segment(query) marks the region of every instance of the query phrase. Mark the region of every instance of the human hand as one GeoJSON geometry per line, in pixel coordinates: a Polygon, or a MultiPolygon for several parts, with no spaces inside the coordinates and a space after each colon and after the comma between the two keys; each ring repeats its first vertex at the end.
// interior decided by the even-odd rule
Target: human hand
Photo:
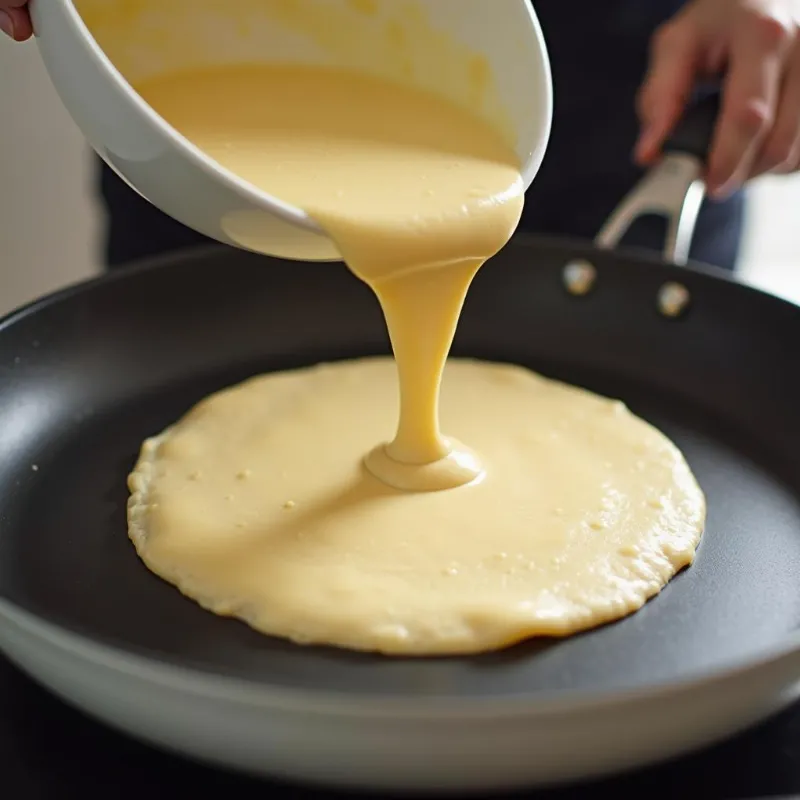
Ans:
{"type": "Polygon", "coordinates": [[[26,41],[33,33],[31,21],[28,9],[28,0],[0,0],[0,30],[16,41],[26,41]]]}
{"type": "Polygon", "coordinates": [[[658,158],[662,146],[680,118],[697,82],[724,75],[721,112],[712,142],[706,176],[707,187],[712,196],[726,197],[750,178],[767,172],[786,173],[800,169],[800,2],[796,0],[691,0],[673,19],[658,30],[652,42],[650,68],[639,93],[638,110],[643,129],[634,154],[639,164],[648,166],[658,158]]]}

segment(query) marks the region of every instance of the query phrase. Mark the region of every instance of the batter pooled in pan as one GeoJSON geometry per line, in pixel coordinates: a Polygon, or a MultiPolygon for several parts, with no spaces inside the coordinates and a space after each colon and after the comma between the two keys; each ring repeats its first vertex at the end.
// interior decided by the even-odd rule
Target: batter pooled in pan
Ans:
{"type": "Polygon", "coordinates": [[[205,400],[169,431],[146,443],[131,482],[130,533],[142,559],[155,572],[215,613],[240,617],[258,630],[290,639],[395,654],[467,654],[499,648],[537,634],[567,635],[634,612],[694,557],[704,519],[703,497],[679,451],[661,434],[618,403],[540,377],[520,367],[459,360],[448,361],[441,398],[442,426],[479,452],[486,475],[469,485],[446,491],[408,493],[388,487],[363,467],[364,454],[391,435],[398,411],[396,367],[389,358],[345,362],[257,378],[205,400]]]}
{"type": "Polygon", "coordinates": [[[618,404],[540,378],[520,368],[459,361],[449,364],[439,405],[443,370],[466,292],[480,266],[505,245],[520,219],[524,187],[515,152],[499,133],[462,109],[418,90],[344,72],[308,67],[237,67],[162,78],[139,88],[143,96],[173,126],[227,169],[308,212],[335,240],[352,271],[372,287],[384,312],[395,356],[263,377],[206,400],[174,427],[146,443],[130,481],[129,530],[139,554],[148,567],[218,614],[238,616],[258,630],[294,640],[397,654],[454,654],[498,648],[537,634],[563,635],[616,619],[638,608],[694,557],[704,521],[704,498],[682,456],[668,440],[618,404]]]}

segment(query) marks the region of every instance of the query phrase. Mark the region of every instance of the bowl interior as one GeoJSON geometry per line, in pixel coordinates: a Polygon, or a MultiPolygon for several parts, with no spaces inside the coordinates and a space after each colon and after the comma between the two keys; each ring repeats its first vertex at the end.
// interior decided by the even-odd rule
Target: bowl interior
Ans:
{"type": "Polygon", "coordinates": [[[414,0],[127,0],[74,0],[74,5],[93,37],[124,78],[131,84],[168,72],[220,64],[277,62],[331,65],[357,70],[430,90],[473,110],[500,130],[517,151],[528,183],[539,167],[549,133],[551,109],[549,66],[538,24],[527,0],[492,4],[491,13],[485,0],[439,0],[425,3],[414,0]]]}

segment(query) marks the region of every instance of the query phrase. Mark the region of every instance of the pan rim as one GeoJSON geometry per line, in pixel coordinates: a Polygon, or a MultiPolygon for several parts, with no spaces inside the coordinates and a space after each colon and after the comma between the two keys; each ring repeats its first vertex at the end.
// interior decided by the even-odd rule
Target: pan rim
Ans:
{"type": "MultiPolygon", "coordinates": [[[[512,717],[585,712],[658,697],[707,686],[774,666],[782,660],[800,655],[800,630],[752,655],[728,659],[708,667],[690,670],[676,680],[641,683],[635,686],[601,690],[583,689],[558,689],[478,696],[450,694],[414,696],[375,693],[353,694],[333,689],[312,689],[283,686],[239,676],[208,665],[84,632],[71,625],[58,622],[0,595],[0,625],[15,625],[27,634],[106,669],[124,673],[179,691],[240,703],[307,714],[324,713],[402,718],[451,717],[512,717]]],[[[103,274],[73,284],[32,301],[0,317],[0,332],[31,314],[85,291],[179,262],[218,254],[231,249],[213,242],[143,260],[121,270],[103,274]]],[[[686,267],[665,264],[657,255],[632,249],[618,252],[627,259],[668,268],[722,282],[748,293],[753,292],[778,306],[800,312],[799,305],[741,281],[720,268],[694,262],[686,267]]],[[[565,238],[517,234],[514,240],[520,246],[562,246],[577,253],[600,254],[590,242],[576,242],[565,238]]],[[[800,678],[800,657],[794,668],[800,678]]]]}
{"type": "MultiPolygon", "coordinates": [[[[211,242],[192,246],[168,253],[141,259],[123,267],[78,281],[35,298],[0,316],[0,331],[31,314],[77,294],[126,279],[131,275],[150,272],[175,263],[226,252],[238,255],[246,254],[252,257],[260,257],[256,252],[231,247],[220,243],[211,242]]],[[[731,287],[756,294],[783,307],[800,308],[798,304],[753,285],[740,280],[728,271],[716,266],[697,261],[681,266],[666,263],[656,254],[651,251],[634,247],[617,249],[612,251],[599,249],[589,240],[573,240],[566,237],[517,232],[510,241],[510,245],[527,247],[539,245],[569,249],[586,256],[618,254],[626,259],[639,261],[644,265],[677,270],[679,274],[693,274],[708,279],[721,281],[731,287]]],[[[273,260],[283,260],[268,256],[261,256],[273,260]]]]}
{"type": "Polygon", "coordinates": [[[178,659],[139,647],[112,643],[106,638],[93,638],[67,625],[53,622],[6,599],[0,599],[0,644],[3,625],[13,625],[23,632],[84,662],[180,693],[267,710],[301,714],[350,717],[363,716],[391,719],[481,719],[547,717],[557,715],[599,712],[639,702],[650,702],[687,692],[708,689],[723,682],[739,679],[776,667],[783,661],[792,661],[792,672],[800,679],[800,630],[791,634],[784,641],[766,648],[757,655],[731,659],[715,666],[691,670],[678,680],[638,684],[633,687],[603,690],[579,689],[558,689],[493,696],[443,694],[414,696],[374,693],[354,694],[340,690],[282,686],[220,671],[184,658],[178,659]]]}

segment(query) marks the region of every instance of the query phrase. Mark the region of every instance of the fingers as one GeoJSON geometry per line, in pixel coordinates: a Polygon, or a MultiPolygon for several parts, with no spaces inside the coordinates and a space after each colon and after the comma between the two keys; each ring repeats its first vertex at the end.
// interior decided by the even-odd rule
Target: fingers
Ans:
{"type": "Polygon", "coordinates": [[[785,59],[794,41],[794,27],[791,22],[760,8],[748,8],[738,15],[732,26],[729,54],[729,70],[725,81],[721,114],[717,125],[708,166],[707,181],[709,193],[722,198],[740,186],[749,176],[764,142],[776,119],[785,59]]]}
{"type": "Polygon", "coordinates": [[[0,29],[8,36],[16,41],[26,41],[33,33],[31,21],[27,6],[27,0],[0,0],[0,29]]]}
{"type": "Polygon", "coordinates": [[[778,105],[778,112],[772,129],[764,141],[758,157],[750,171],[749,177],[755,177],[767,172],[786,173],[796,170],[800,162],[800,42],[795,42],[784,77],[778,105]]]}
{"type": "Polygon", "coordinates": [[[651,164],[657,157],[665,140],[678,122],[693,89],[698,73],[703,68],[700,42],[695,26],[686,25],[680,17],[661,28],[656,34],[652,42],[650,67],[638,97],[638,113],[643,127],[634,152],[636,162],[643,166],[651,164]]]}

